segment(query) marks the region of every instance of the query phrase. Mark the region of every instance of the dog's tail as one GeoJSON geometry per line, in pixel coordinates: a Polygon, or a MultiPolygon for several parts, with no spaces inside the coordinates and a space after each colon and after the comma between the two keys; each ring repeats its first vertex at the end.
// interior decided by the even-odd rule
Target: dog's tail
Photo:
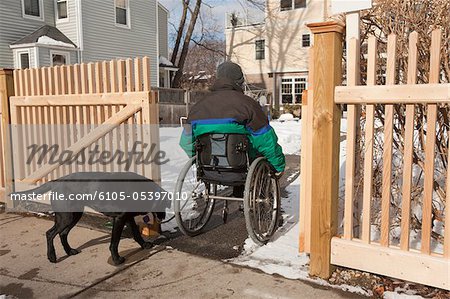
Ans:
{"type": "Polygon", "coordinates": [[[53,185],[53,181],[49,181],[51,182],[46,182],[46,183],[39,186],[33,189],[18,192],[14,192],[10,194],[10,196],[14,194],[15,195],[20,195],[39,194],[44,194],[51,190],[52,190],[53,185]]]}

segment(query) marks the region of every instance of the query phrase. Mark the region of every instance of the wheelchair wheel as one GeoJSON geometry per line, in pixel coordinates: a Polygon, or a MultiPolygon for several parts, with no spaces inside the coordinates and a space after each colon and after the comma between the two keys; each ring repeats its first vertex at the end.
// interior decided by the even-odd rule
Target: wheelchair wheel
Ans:
{"type": "Polygon", "coordinates": [[[186,164],[181,171],[176,184],[175,193],[179,199],[174,202],[175,217],[179,228],[183,234],[190,236],[198,235],[208,222],[212,214],[214,207],[215,200],[208,197],[209,194],[215,194],[217,187],[211,184],[207,184],[197,178],[196,158],[192,157],[186,164]]]}
{"type": "Polygon", "coordinates": [[[270,166],[264,157],[259,157],[251,165],[248,172],[245,188],[244,197],[244,214],[248,233],[252,240],[259,245],[263,245],[267,243],[274,233],[277,227],[281,204],[279,184],[272,172],[270,166]]]}

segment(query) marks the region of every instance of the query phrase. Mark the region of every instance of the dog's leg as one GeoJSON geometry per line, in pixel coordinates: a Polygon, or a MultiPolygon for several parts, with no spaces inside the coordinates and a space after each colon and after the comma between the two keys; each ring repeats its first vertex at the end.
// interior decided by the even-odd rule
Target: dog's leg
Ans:
{"type": "Polygon", "coordinates": [[[65,213],[55,212],[54,225],[53,227],[46,232],[47,244],[47,256],[50,262],[55,263],[56,263],[56,254],[53,241],[57,234],[61,233],[70,223],[67,219],[69,219],[71,213],[65,213]]]}
{"type": "Polygon", "coordinates": [[[123,217],[114,217],[113,224],[111,239],[110,248],[111,255],[114,265],[118,265],[124,262],[125,258],[120,256],[118,252],[118,247],[124,226],[126,221],[123,217]]]}
{"type": "Polygon", "coordinates": [[[49,229],[46,233],[47,243],[47,256],[49,261],[53,263],[56,263],[56,254],[53,241],[57,234],[57,229],[56,218],[56,214],[55,216],[55,223],[53,227],[49,229]]]}
{"type": "Polygon", "coordinates": [[[81,218],[83,214],[82,212],[75,212],[73,213],[72,214],[72,219],[70,223],[60,234],[60,236],[61,242],[67,255],[75,255],[79,253],[80,251],[71,247],[68,242],[68,235],[70,231],[78,222],[81,218]]]}
{"type": "Polygon", "coordinates": [[[142,249],[149,249],[153,247],[153,243],[151,242],[145,242],[142,236],[136,223],[134,217],[129,217],[131,218],[127,219],[127,222],[131,229],[133,236],[134,240],[140,245],[142,249]]]}

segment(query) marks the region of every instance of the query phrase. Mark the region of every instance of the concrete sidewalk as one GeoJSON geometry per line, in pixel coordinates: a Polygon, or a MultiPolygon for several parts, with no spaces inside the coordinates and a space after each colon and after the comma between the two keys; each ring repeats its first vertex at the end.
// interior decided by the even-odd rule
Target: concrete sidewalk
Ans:
{"type": "Polygon", "coordinates": [[[0,213],[0,294],[12,295],[21,298],[53,298],[66,297],[89,298],[148,298],[152,297],[165,298],[179,297],[186,298],[351,298],[359,297],[355,295],[326,289],[299,281],[291,280],[228,264],[220,261],[207,259],[162,246],[158,246],[150,250],[140,250],[132,239],[122,239],[120,246],[120,253],[127,258],[124,266],[116,267],[111,264],[109,249],[109,234],[81,227],[75,227],[69,236],[69,242],[75,248],[82,249],[81,253],[75,256],[66,257],[58,237],[54,240],[59,262],[55,264],[48,262],[46,255],[45,232],[52,226],[52,222],[46,219],[12,214],[0,213]]]}

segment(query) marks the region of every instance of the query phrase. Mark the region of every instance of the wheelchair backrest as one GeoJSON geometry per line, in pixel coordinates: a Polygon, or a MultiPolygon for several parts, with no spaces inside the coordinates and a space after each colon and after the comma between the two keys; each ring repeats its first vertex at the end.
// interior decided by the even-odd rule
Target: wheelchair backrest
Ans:
{"type": "Polygon", "coordinates": [[[228,169],[246,169],[248,165],[248,155],[247,155],[249,144],[247,136],[240,134],[219,134],[216,133],[212,134],[206,134],[199,136],[196,140],[196,148],[198,160],[200,166],[206,166],[207,168],[228,169]]]}

